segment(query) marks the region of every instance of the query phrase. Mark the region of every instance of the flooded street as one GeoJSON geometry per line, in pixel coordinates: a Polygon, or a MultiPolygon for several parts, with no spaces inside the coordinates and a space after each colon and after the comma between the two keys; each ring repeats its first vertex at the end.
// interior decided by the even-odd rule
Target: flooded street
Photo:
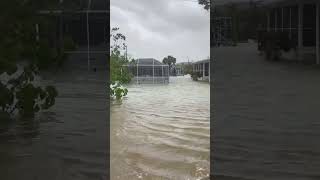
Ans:
{"type": "Polygon", "coordinates": [[[170,84],[142,85],[131,84],[128,88],[128,96],[120,102],[118,101],[113,101],[110,109],[111,117],[111,179],[168,179],[187,180],[200,179],[208,176],[210,167],[210,121],[209,117],[210,111],[210,88],[209,83],[192,81],[189,76],[182,77],[170,77],[170,84]]]}
{"type": "Polygon", "coordinates": [[[40,180],[44,179],[49,180],[105,180],[106,176],[108,139],[107,130],[107,102],[105,82],[106,82],[106,72],[89,73],[85,72],[63,73],[58,73],[44,81],[44,83],[55,85],[59,93],[54,106],[47,111],[39,113],[35,118],[29,119],[19,119],[6,122],[1,121],[0,136],[0,168],[1,180],[40,180]]]}
{"type": "Polygon", "coordinates": [[[215,59],[214,78],[214,110],[213,138],[213,173],[217,180],[224,179],[233,180],[308,180],[320,178],[320,146],[319,142],[320,132],[319,112],[320,102],[320,69],[312,66],[286,62],[276,62],[266,61],[263,57],[258,55],[256,44],[240,44],[236,47],[224,47],[212,49],[212,54],[215,59]]]}

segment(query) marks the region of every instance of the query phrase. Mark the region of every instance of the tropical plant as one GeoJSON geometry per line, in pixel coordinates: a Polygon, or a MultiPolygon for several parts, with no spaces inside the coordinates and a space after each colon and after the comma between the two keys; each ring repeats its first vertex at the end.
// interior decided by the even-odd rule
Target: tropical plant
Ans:
{"type": "Polygon", "coordinates": [[[164,64],[168,64],[171,68],[171,64],[172,65],[176,63],[176,58],[173,58],[175,57],[168,55],[170,56],[168,56],[162,59],[164,60],[162,61],[164,64]]]}
{"type": "Polygon", "coordinates": [[[169,70],[171,71],[173,64],[174,66],[176,62],[176,58],[172,56],[168,55],[170,56],[168,56],[164,58],[163,59],[162,61],[164,64],[168,64],[169,66],[169,70]]]}

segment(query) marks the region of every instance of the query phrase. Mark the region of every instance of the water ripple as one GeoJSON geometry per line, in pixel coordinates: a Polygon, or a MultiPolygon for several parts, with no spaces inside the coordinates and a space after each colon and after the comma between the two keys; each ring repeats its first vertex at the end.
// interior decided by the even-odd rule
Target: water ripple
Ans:
{"type": "Polygon", "coordinates": [[[111,138],[111,156],[112,158],[111,177],[115,179],[123,179],[132,176],[136,179],[196,179],[208,177],[210,165],[209,161],[210,153],[210,126],[209,115],[210,107],[209,84],[195,82],[189,77],[179,77],[173,78],[169,85],[135,85],[129,86],[129,93],[127,99],[124,100],[121,105],[111,106],[111,128],[113,132],[111,138]],[[120,166],[124,168],[121,170],[115,168],[120,166]]]}

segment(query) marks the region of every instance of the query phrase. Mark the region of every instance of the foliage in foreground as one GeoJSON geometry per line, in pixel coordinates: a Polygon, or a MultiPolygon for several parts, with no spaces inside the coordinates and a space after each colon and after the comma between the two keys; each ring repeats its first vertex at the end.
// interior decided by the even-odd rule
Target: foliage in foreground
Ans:
{"type": "Polygon", "coordinates": [[[39,75],[39,70],[47,70],[53,67],[58,67],[65,61],[66,57],[63,51],[63,47],[67,50],[73,48],[73,43],[70,39],[66,39],[62,48],[57,48],[57,42],[53,41],[57,39],[51,29],[56,29],[56,22],[55,18],[40,16],[37,11],[52,7],[55,1],[49,0],[45,2],[37,0],[20,1],[18,0],[0,2],[0,27],[1,31],[0,40],[0,115],[8,117],[16,113],[25,116],[32,116],[41,109],[48,109],[54,104],[57,91],[54,86],[41,87],[37,87],[33,84],[35,76],[39,75]],[[37,24],[42,34],[46,37],[37,36],[36,31],[37,24]],[[18,67],[17,65],[23,65],[18,67]]]}
{"type": "Polygon", "coordinates": [[[8,117],[16,113],[22,116],[34,116],[35,113],[49,108],[54,105],[55,99],[58,94],[57,90],[52,86],[40,87],[36,87],[32,82],[35,77],[34,71],[30,70],[30,67],[24,67],[20,74],[17,72],[14,74],[18,77],[12,78],[6,82],[0,82],[0,114],[6,114],[8,117]]]}
{"type": "Polygon", "coordinates": [[[112,54],[110,57],[110,61],[111,83],[119,82],[121,84],[126,84],[130,82],[132,77],[132,76],[127,69],[128,68],[123,68],[123,64],[124,65],[128,64],[128,61],[122,56],[120,56],[112,54]]]}
{"type": "Polygon", "coordinates": [[[110,85],[110,94],[112,97],[116,97],[116,99],[120,99],[125,96],[127,95],[128,91],[127,89],[122,86],[119,82],[116,82],[110,85]]]}
{"type": "Polygon", "coordinates": [[[132,78],[132,74],[129,73],[128,69],[123,67],[125,65],[129,63],[129,61],[126,57],[122,51],[126,48],[126,44],[124,42],[126,38],[125,36],[120,33],[116,32],[120,29],[118,28],[113,28],[111,32],[110,39],[113,43],[110,47],[110,53],[111,51],[110,60],[110,96],[119,99],[127,95],[128,91],[128,90],[121,85],[126,84],[130,82],[132,78]]]}

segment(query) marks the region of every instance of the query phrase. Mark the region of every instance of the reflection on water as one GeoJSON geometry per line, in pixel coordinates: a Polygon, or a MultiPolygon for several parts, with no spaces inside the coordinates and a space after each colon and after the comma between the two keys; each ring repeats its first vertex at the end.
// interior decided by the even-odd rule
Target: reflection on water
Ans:
{"type": "Polygon", "coordinates": [[[192,81],[190,77],[183,77],[170,78],[170,84],[146,85],[129,85],[128,89],[129,91],[128,96],[121,102],[114,102],[111,106],[111,179],[200,179],[209,176],[210,139],[210,124],[209,120],[210,104],[210,100],[209,83],[197,82],[192,81]]]}
{"type": "Polygon", "coordinates": [[[75,77],[69,74],[60,74],[50,78],[50,81],[42,82],[55,85],[59,91],[59,95],[56,100],[56,104],[46,112],[39,113],[35,118],[29,119],[19,119],[4,122],[0,118],[0,180],[19,180],[23,179],[30,180],[81,180],[88,179],[101,180],[105,178],[107,172],[106,167],[107,163],[106,161],[107,143],[108,143],[106,134],[107,130],[106,124],[107,110],[107,105],[105,87],[105,72],[100,74],[96,73],[91,74],[75,73],[75,77]]]}
{"type": "Polygon", "coordinates": [[[311,66],[282,61],[278,62],[266,61],[263,56],[259,56],[255,44],[244,43],[234,47],[213,48],[211,54],[215,54],[216,60],[214,65],[215,75],[214,101],[216,106],[213,110],[215,120],[214,124],[213,153],[214,174],[216,180],[224,179],[233,180],[320,180],[320,145],[319,141],[320,133],[319,111],[320,73],[319,69],[311,66]]]}

